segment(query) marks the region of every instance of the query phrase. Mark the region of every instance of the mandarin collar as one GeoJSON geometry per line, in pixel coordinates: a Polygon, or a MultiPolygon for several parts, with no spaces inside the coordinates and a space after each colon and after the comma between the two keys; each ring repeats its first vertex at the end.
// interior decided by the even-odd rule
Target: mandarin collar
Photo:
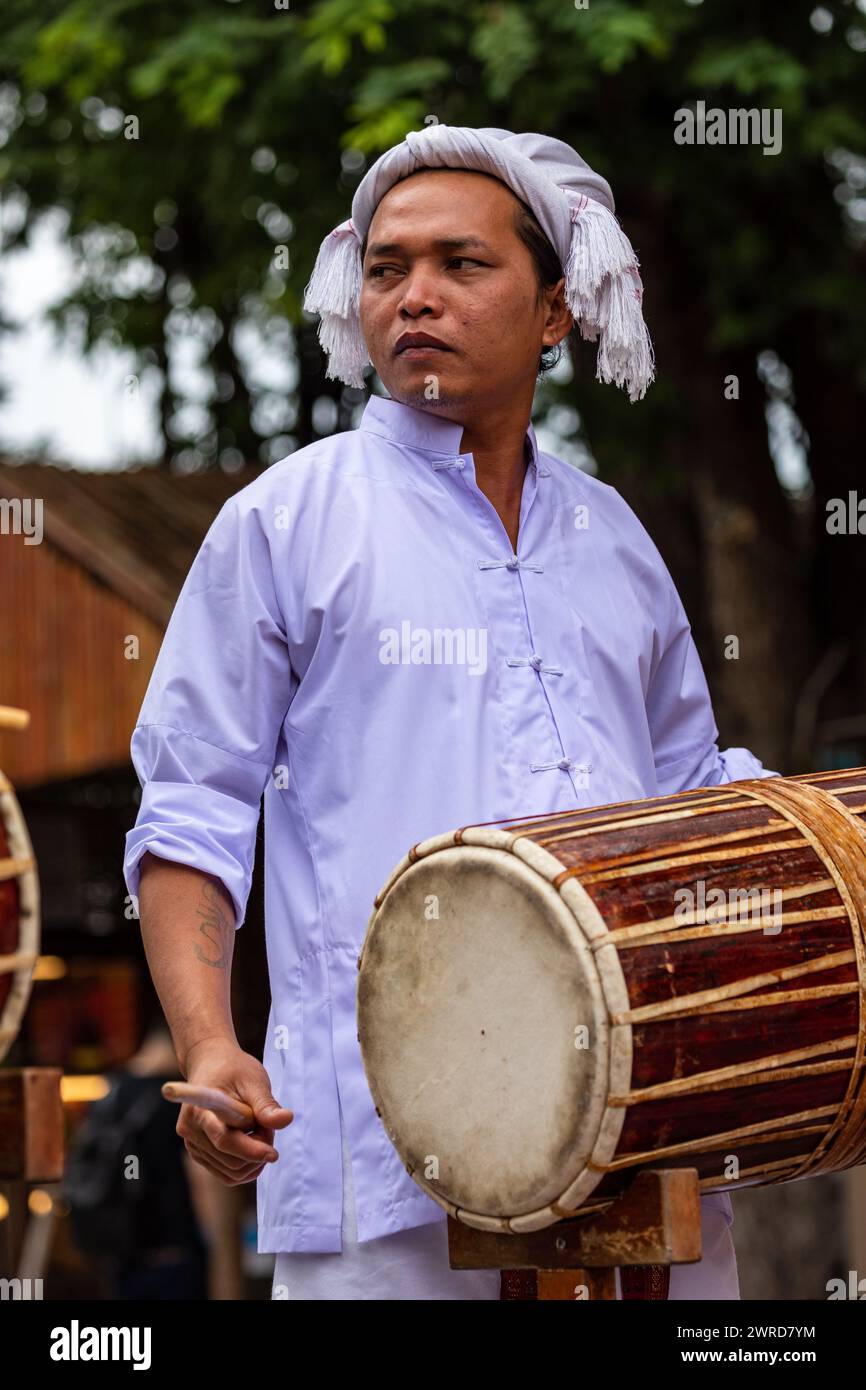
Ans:
{"type": "MultiPolygon", "coordinates": [[[[462,424],[425,410],[398,402],[391,398],[373,395],[368,400],[359,425],[360,429],[417,450],[456,458],[461,456],[461,441],[464,428],[462,424]]],[[[535,430],[530,422],[526,434],[529,445],[528,467],[538,470],[539,454],[535,430]]]]}

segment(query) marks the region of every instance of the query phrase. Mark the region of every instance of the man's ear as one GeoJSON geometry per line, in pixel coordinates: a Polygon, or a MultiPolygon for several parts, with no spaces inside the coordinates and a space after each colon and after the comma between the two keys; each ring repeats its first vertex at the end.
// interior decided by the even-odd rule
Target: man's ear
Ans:
{"type": "Polygon", "coordinates": [[[553,347],[565,339],[574,326],[574,321],[565,299],[565,281],[564,276],[553,286],[544,291],[545,311],[545,322],[542,341],[544,347],[553,347]]]}

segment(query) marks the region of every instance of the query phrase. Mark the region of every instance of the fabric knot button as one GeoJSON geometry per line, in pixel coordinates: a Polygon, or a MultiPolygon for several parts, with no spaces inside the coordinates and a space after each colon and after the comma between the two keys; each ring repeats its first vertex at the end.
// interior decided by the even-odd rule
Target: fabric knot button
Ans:
{"type": "Polygon", "coordinates": [[[558,762],[557,766],[563,770],[569,770],[571,763],[570,759],[566,758],[561,758],[558,762]]]}
{"type": "Polygon", "coordinates": [[[531,666],[537,671],[539,670],[542,664],[542,660],[540,656],[534,655],[529,660],[530,667],[531,666]]]}
{"type": "Polygon", "coordinates": [[[513,571],[517,569],[519,565],[519,561],[517,556],[511,556],[506,562],[506,568],[513,571]]]}

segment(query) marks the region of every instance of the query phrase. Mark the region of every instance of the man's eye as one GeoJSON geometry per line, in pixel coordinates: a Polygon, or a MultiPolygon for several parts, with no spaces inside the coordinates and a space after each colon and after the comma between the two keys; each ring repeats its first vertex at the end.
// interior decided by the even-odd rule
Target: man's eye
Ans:
{"type": "Polygon", "coordinates": [[[385,272],[398,269],[396,267],[387,265],[375,265],[368,272],[370,278],[383,278],[385,272]]]}
{"type": "Polygon", "coordinates": [[[448,265],[452,265],[458,262],[470,265],[479,265],[484,264],[479,261],[466,257],[455,256],[449,259],[448,265]]]}

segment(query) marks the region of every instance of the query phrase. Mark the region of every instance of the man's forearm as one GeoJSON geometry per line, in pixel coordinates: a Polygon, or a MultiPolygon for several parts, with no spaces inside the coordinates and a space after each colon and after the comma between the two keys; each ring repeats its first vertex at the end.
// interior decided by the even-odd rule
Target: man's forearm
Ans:
{"type": "Polygon", "coordinates": [[[234,942],[235,916],[232,899],[220,880],[185,865],[170,862],[147,853],[142,857],[139,890],[139,911],[142,936],[149,968],[172,1034],[181,1070],[186,1074],[188,1058],[194,1047],[206,1038],[219,1037],[236,1042],[230,1003],[231,966],[234,942]]]}

